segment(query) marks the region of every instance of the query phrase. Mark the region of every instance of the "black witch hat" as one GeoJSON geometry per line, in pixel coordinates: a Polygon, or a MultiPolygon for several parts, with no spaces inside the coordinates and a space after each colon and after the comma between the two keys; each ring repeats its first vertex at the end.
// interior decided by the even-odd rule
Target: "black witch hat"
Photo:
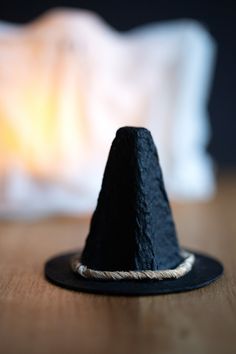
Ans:
{"type": "Polygon", "coordinates": [[[222,265],[216,260],[208,256],[184,250],[180,248],[170,207],[164,184],[156,148],[149,131],[144,128],[123,127],[119,129],[112,144],[105,171],[96,209],[92,218],[89,232],[84,249],[81,253],[75,252],[55,257],[47,262],[45,270],[47,279],[60,286],[80,291],[113,294],[139,295],[156,294],[185,291],[201,287],[210,283],[221,275],[223,271],[222,265]]]}

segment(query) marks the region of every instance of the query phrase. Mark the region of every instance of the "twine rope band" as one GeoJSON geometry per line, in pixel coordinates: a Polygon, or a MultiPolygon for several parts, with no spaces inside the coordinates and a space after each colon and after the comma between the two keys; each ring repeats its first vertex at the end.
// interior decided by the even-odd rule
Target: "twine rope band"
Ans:
{"type": "Polygon", "coordinates": [[[186,251],[182,251],[181,254],[184,258],[183,262],[173,269],[159,270],[127,271],[104,271],[94,270],[89,268],[81,263],[79,255],[74,256],[71,261],[71,267],[73,271],[83,277],[88,279],[107,280],[143,280],[148,279],[155,280],[172,279],[176,279],[181,277],[187,274],[191,270],[195,260],[195,255],[186,251]]]}

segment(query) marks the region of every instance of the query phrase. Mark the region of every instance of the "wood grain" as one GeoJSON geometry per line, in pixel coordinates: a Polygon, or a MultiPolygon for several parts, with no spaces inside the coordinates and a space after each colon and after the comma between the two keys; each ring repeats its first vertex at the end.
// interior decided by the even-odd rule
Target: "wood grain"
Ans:
{"type": "Polygon", "coordinates": [[[220,178],[217,197],[209,203],[195,203],[175,204],[173,208],[181,243],[189,247],[210,253],[223,261],[225,268],[225,274],[221,279],[208,287],[187,293],[148,297],[113,297],[76,293],[53,286],[44,279],[43,270],[45,260],[55,254],[82,246],[88,229],[88,219],[73,219],[57,218],[28,222],[0,222],[0,229],[0,353],[5,354],[51,354],[55,353],[106,354],[146,354],[171,353],[176,354],[235,353],[236,341],[236,217],[235,213],[236,185],[235,176],[231,174],[220,178]]]}

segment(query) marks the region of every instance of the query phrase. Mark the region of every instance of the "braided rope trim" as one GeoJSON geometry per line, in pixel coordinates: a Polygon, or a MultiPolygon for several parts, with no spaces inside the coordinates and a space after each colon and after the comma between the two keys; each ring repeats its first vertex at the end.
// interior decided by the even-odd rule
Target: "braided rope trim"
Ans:
{"type": "Polygon", "coordinates": [[[181,255],[186,259],[174,269],[159,270],[153,271],[154,270],[134,271],[100,271],[91,269],[84,265],[80,261],[80,256],[76,255],[71,260],[71,267],[73,271],[83,277],[88,279],[109,280],[145,280],[149,279],[154,280],[173,279],[177,279],[187,274],[191,270],[195,260],[195,255],[186,251],[182,251],[181,255]]]}

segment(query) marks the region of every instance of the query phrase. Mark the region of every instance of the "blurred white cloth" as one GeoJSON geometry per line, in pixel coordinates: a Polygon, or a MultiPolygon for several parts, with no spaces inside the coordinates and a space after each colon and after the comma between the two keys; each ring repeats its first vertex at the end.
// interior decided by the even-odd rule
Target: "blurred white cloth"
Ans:
{"type": "Polygon", "coordinates": [[[209,129],[206,109],[211,73],[214,61],[215,45],[206,30],[199,24],[191,20],[182,20],[144,26],[125,33],[118,33],[103,22],[97,15],[87,11],[62,9],[51,11],[30,24],[18,26],[0,22],[0,217],[40,216],[55,213],[77,214],[91,212],[95,206],[110,145],[118,128],[125,125],[144,126],[150,129],[157,145],[167,187],[171,197],[176,199],[205,199],[211,196],[214,190],[214,180],[211,161],[205,151],[209,136],[209,129]]]}

